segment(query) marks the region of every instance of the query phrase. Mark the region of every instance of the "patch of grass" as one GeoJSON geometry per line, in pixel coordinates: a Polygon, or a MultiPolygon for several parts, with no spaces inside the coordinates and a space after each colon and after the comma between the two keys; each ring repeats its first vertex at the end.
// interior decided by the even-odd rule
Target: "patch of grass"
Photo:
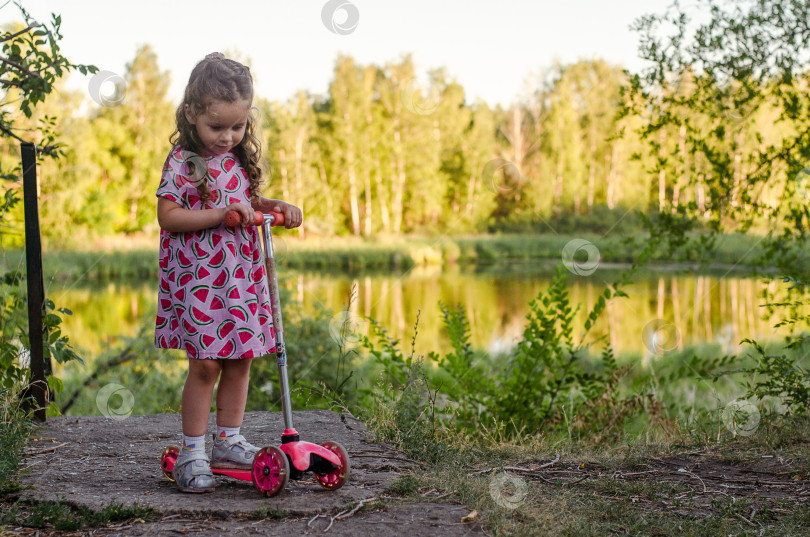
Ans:
{"type": "Polygon", "coordinates": [[[74,531],[86,526],[93,527],[105,526],[111,523],[127,520],[139,519],[144,521],[153,518],[154,510],[150,507],[135,504],[131,506],[125,506],[121,504],[111,504],[103,507],[101,511],[93,511],[85,507],[76,507],[62,501],[48,501],[40,502],[25,500],[18,500],[12,504],[5,504],[0,520],[3,524],[35,528],[43,528],[52,527],[58,531],[74,531]]]}
{"type": "Polygon", "coordinates": [[[493,476],[471,476],[465,471],[446,470],[436,473],[424,472],[415,478],[419,488],[439,487],[454,492],[448,499],[456,500],[479,512],[478,520],[493,535],[541,535],[553,537],[571,536],[620,535],[671,537],[714,537],[720,535],[750,536],[759,535],[787,536],[806,535],[810,527],[810,510],[804,505],[787,506],[779,513],[758,511],[751,517],[753,506],[745,499],[718,499],[712,503],[707,514],[703,508],[696,507],[693,496],[677,496],[688,488],[677,484],[641,481],[625,483],[608,479],[584,482],[573,486],[548,484],[541,481],[525,479],[525,496],[506,493],[519,500],[511,503],[500,500],[493,493],[493,476]]]}
{"type": "Polygon", "coordinates": [[[15,491],[19,488],[15,483],[23,448],[28,438],[30,430],[30,424],[26,419],[15,392],[7,389],[0,389],[0,429],[2,433],[0,437],[0,495],[15,491]]]}
{"type": "Polygon", "coordinates": [[[400,477],[389,485],[386,492],[399,496],[407,496],[416,492],[420,484],[420,480],[412,475],[406,475],[400,477]]]}
{"type": "Polygon", "coordinates": [[[657,460],[668,456],[690,458],[703,462],[704,458],[748,464],[763,460],[763,455],[791,462],[798,473],[806,468],[810,438],[810,417],[790,417],[774,421],[764,418],[755,436],[733,438],[726,436],[707,443],[705,438],[691,436],[688,431],[646,442],[645,437],[626,438],[622,444],[590,447],[563,437],[526,436],[508,439],[499,435],[497,426],[486,428],[476,438],[455,436],[438,428],[434,435],[425,425],[405,421],[402,414],[379,408],[370,428],[380,440],[391,442],[423,464],[421,468],[390,483],[388,493],[405,498],[431,501],[421,493],[433,489],[447,495],[437,501],[457,501],[479,512],[475,522],[483,525],[491,535],[564,536],[623,535],[669,537],[762,536],[792,537],[810,534],[810,508],[787,498],[777,500],[737,494],[734,489],[722,490],[728,495],[704,494],[697,481],[673,481],[641,475],[624,478],[620,475],[654,469],[657,460]],[[497,481],[503,466],[529,467],[553,460],[558,453],[561,459],[548,470],[582,468],[586,478],[576,484],[574,474],[539,473],[545,478],[513,471],[519,484],[497,481]],[[440,446],[426,452],[423,445],[429,442],[440,446]]]}
{"type": "Polygon", "coordinates": [[[292,514],[288,511],[274,506],[269,507],[264,507],[250,513],[248,518],[253,519],[262,520],[262,519],[279,520],[289,517],[292,514]]]}

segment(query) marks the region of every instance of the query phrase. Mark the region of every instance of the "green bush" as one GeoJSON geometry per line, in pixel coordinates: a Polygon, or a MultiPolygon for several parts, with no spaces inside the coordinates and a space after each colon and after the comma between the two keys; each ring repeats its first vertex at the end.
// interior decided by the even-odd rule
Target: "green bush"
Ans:
{"type": "Polygon", "coordinates": [[[364,346],[382,371],[378,382],[363,392],[359,413],[370,421],[372,427],[389,440],[401,443],[412,452],[439,449],[417,439],[434,439],[437,428],[464,434],[481,434],[483,429],[497,428],[511,438],[538,433],[590,433],[593,440],[622,435],[624,424],[648,408],[659,406],[650,396],[620,395],[618,385],[625,372],[619,368],[609,344],[602,354],[598,367],[593,367],[582,341],[611,298],[626,295],[615,287],[606,289],[590,313],[582,330],[574,327],[575,309],[570,305],[563,272],[559,270],[552,284],[533,301],[521,339],[506,356],[490,356],[471,347],[469,324],[463,307],[449,308],[440,303],[445,327],[453,350],[443,355],[433,352],[428,355],[429,364],[424,365],[411,353],[408,357],[378,323],[373,322],[373,339],[365,337],[364,346]],[[574,333],[583,334],[579,342],[575,341],[574,333]]]}
{"type": "Polygon", "coordinates": [[[578,213],[574,211],[572,207],[567,210],[562,211],[557,215],[542,217],[534,213],[523,213],[518,216],[511,216],[490,222],[487,232],[509,233],[571,234],[578,235],[585,233],[603,235],[610,233],[620,236],[643,233],[644,229],[643,222],[638,211],[628,207],[619,207],[612,209],[603,204],[597,204],[588,210],[578,213]]]}
{"type": "MultiPolygon", "coordinates": [[[[20,393],[28,384],[30,378],[28,365],[30,344],[28,326],[28,306],[27,293],[23,286],[23,275],[18,272],[5,273],[0,283],[0,386],[13,393],[20,393]]],[[[67,337],[61,333],[62,315],[72,315],[71,311],[65,308],[58,308],[47,298],[44,304],[45,308],[43,320],[44,329],[43,340],[43,356],[47,363],[53,359],[60,363],[75,361],[83,363],[82,359],[74,352],[67,337]]],[[[62,384],[59,378],[51,376],[47,379],[49,391],[57,393],[62,392],[62,384]]],[[[58,408],[52,403],[47,411],[52,415],[58,414],[58,408]]]]}

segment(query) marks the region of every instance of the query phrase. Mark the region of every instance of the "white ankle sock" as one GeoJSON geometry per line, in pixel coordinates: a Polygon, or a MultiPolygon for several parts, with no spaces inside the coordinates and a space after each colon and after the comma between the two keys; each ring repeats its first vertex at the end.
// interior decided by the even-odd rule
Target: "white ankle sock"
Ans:
{"type": "Polygon", "coordinates": [[[182,450],[186,452],[191,451],[200,452],[205,453],[205,435],[199,436],[191,436],[183,435],[183,446],[182,450]]]}
{"type": "Polygon", "coordinates": [[[234,436],[239,435],[240,431],[240,427],[225,427],[217,426],[217,439],[221,439],[234,436]]]}

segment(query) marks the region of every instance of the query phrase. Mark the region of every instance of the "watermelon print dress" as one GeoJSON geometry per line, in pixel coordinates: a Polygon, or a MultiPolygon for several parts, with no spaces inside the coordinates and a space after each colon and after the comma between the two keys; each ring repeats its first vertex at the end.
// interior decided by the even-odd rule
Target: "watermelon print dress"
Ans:
{"type": "MultiPolygon", "coordinates": [[[[178,233],[160,230],[158,309],[156,319],[155,344],[156,348],[183,349],[191,359],[231,359],[254,358],[275,352],[275,340],[264,264],[257,226],[228,228],[223,222],[220,226],[194,232],[178,233]]],[[[249,182],[245,173],[231,152],[207,158],[209,200],[205,208],[223,208],[235,201],[250,205],[249,182]]],[[[201,201],[182,150],[176,146],[166,159],[157,195],[192,210],[201,210],[201,201]]]]}

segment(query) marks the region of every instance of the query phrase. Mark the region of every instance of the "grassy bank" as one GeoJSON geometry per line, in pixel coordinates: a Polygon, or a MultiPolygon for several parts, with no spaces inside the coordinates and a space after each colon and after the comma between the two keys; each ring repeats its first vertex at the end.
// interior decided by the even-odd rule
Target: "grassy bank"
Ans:
{"type": "Polygon", "coordinates": [[[494,438],[473,443],[458,439],[432,440],[441,447],[439,457],[425,457],[424,441],[408,435],[400,439],[399,446],[422,463],[421,469],[400,478],[389,490],[398,501],[457,500],[473,511],[474,521],[483,525],[491,535],[564,537],[568,536],[621,535],[670,537],[762,536],[793,536],[810,534],[810,509],[805,501],[802,481],[808,478],[810,437],[807,418],[793,418],[776,422],[763,422],[753,436],[735,438],[720,430],[712,440],[683,431],[667,436],[651,431],[645,436],[595,448],[563,440],[555,441],[540,436],[517,442],[504,442],[494,438]]]}
{"type": "MultiPolygon", "coordinates": [[[[597,248],[600,263],[631,263],[638,248],[622,238],[604,238],[594,235],[535,235],[513,234],[453,237],[364,240],[346,237],[298,240],[283,235],[276,238],[276,254],[285,266],[292,268],[348,271],[405,269],[416,266],[451,264],[490,264],[521,260],[561,260],[564,247],[576,238],[588,241],[597,248]]],[[[131,249],[124,242],[99,251],[44,251],[43,260],[46,278],[60,280],[88,279],[143,278],[154,277],[157,267],[157,251],[144,246],[150,242],[139,239],[131,249]]],[[[720,238],[712,263],[716,265],[741,267],[754,265],[761,252],[761,238],[742,235],[727,235],[720,238]]],[[[696,251],[659,251],[654,261],[668,264],[681,262],[694,263],[697,258],[696,251]]],[[[6,251],[0,260],[0,272],[25,269],[24,251],[6,251]]],[[[574,262],[587,261],[587,252],[581,248],[574,256],[574,262]]],[[[799,260],[800,264],[810,266],[810,252],[806,259],[799,260]]],[[[643,236],[637,236],[634,241],[644,241],[643,236]]]]}

